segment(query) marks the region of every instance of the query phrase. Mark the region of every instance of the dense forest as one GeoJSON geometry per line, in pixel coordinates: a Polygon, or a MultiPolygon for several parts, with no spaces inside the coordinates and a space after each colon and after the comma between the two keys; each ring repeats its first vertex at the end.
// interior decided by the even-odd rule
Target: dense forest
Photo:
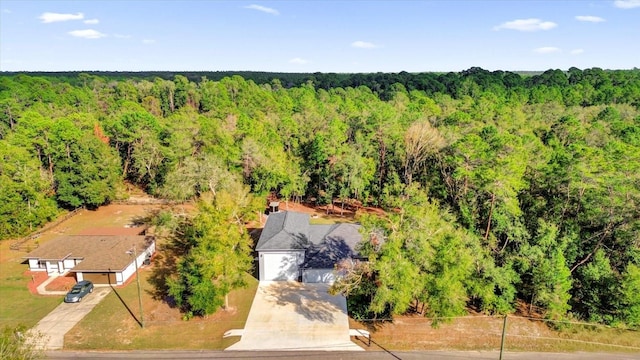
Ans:
{"type": "MultiPolygon", "coordinates": [[[[194,199],[211,192],[219,209],[248,191],[260,197],[272,192],[291,200],[375,206],[388,210],[385,218],[361,216],[367,240],[362,250],[369,262],[341,265],[347,275],[332,289],[349,295],[352,306],[361,306],[361,314],[401,313],[413,308],[429,316],[450,316],[463,313],[468,306],[490,313],[512,313],[520,300],[552,319],[570,318],[635,327],[640,326],[640,70],[568,69],[526,75],[473,68],[459,73],[335,74],[214,74],[105,74],[77,73],[53,74],[0,74],[0,239],[20,236],[42,225],[65,209],[98,207],[122,196],[125,179],[157,197],[175,200],[194,199]]],[[[236,210],[227,210],[219,218],[212,206],[200,222],[212,228],[217,219],[233,217],[236,210]]]]}

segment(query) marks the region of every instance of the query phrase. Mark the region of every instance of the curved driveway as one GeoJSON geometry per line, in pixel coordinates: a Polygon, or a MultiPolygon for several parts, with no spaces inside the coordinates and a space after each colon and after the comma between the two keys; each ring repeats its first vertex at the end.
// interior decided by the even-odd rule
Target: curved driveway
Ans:
{"type": "Polygon", "coordinates": [[[37,323],[35,327],[31,329],[32,334],[36,337],[35,343],[37,347],[46,350],[58,350],[63,348],[64,340],[64,335],[70,330],[99,303],[101,302],[112,289],[109,287],[96,287],[92,293],[84,297],[82,301],[78,303],[62,303],[46,316],[37,323]]]}

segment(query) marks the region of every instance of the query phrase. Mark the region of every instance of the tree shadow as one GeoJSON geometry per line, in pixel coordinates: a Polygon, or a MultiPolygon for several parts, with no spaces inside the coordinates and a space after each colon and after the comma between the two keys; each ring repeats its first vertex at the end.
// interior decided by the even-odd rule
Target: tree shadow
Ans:
{"type": "Polygon", "coordinates": [[[328,286],[325,284],[302,284],[295,282],[283,282],[273,283],[261,288],[267,296],[267,300],[278,306],[293,306],[294,310],[308,320],[313,321],[318,321],[326,323],[332,323],[336,321],[336,312],[342,313],[346,316],[346,310],[339,304],[341,301],[340,296],[334,296],[327,294],[328,286]]]}
{"type": "MultiPolygon", "coordinates": [[[[296,256],[282,257],[279,261],[277,274],[269,274],[269,280],[283,281],[290,280],[300,280],[302,275],[300,266],[303,264],[306,251],[311,245],[306,234],[300,233],[288,233],[287,235],[286,242],[282,248],[286,248],[285,252],[290,252],[295,251],[296,256]]],[[[260,252],[255,253],[257,261],[255,268],[259,271],[259,262],[260,252]]],[[[269,251],[264,251],[263,249],[264,255],[269,253],[269,251]]],[[[255,277],[259,280],[259,274],[255,277]]],[[[281,253],[281,251],[276,251],[276,253],[281,253]]]]}
{"type": "Polygon", "coordinates": [[[263,229],[264,228],[248,228],[247,231],[253,242],[252,246],[253,252],[252,250],[253,264],[253,268],[251,274],[255,279],[259,281],[259,252],[255,251],[255,247],[257,244],[263,229]]]}
{"type": "Polygon", "coordinates": [[[333,236],[331,237],[326,237],[321,243],[312,245],[308,248],[305,261],[303,268],[328,269],[334,268],[339,261],[347,258],[351,258],[355,256],[353,249],[348,244],[344,238],[340,236],[333,236]]]}
{"type": "Polygon", "coordinates": [[[157,251],[153,259],[153,267],[151,273],[148,278],[148,282],[153,286],[152,290],[146,290],[155,300],[162,301],[168,304],[172,308],[176,306],[175,300],[169,294],[169,288],[167,280],[177,273],[177,265],[179,260],[188,254],[195,244],[183,232],[188,226],[186,219],[180,219],[175,227],[176,231],[171,231],[170,235],[166,235],[161,243],[157,245],[157,251]]]}
{"type": "Polygon", "coordinates": [[[383,327],[385,323],[391,323],[394,321],[391,319],[372,319],[368,320],[356,320],[357,322],[371,332],[375,332],[383,327]]]}
{"type": "Polygon", "coordinates": [[[177,272],[177,261],[182,257],[187,254],[192,245],[176,236],[172,236],[162,245],[162,249],[155,254],[153,261],[153,267],[151,273],[148,278],[148,282],[154,287],[150,290],[145,290],[156,300],[163,301],[171,307],[176,307],[175,300],[169,294],[169,288],[167,280],[177,272]]]}

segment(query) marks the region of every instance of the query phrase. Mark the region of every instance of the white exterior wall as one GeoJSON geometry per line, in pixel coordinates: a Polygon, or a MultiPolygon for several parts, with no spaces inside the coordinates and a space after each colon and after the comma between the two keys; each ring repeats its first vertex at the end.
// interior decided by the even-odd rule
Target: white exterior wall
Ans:
{"type": "MultiPolygon", "coordinates": [[[[154,240],[147,249],[146,249],[144,253],[149,255],[150,258],[155,252],[156,250],[156,244],[155,240],[154,240]]],[[[143,260],[146,258],[144,257],[141,259],[143,260]]]]}
{"type": "Polygon", "coordinates": [[[45,266],[47,274],[59,273],[58,272],[58,262],[56,261],[46,261],[45,264],[45,266]]]}
{"type": "Polygon", "coordinates": [[[304,261],[305,250],[293,250],[291,251],[265,251],[259,252],[259,277],[261,281],[294,281],[298,279],[300,272],[299,267],[304,261]]]}
{"type": "Polygon", "coordinates": [[[122,272],[118,273],[122,278],[122,283],[126,282],[135,272],[135,263],[133,262],[126,267],[122,272]]]}
{"type": "Polygon", "coordinates": [[[122,272],[115,272],[115,277],[116,285],[122,285],[124,283],[123,274],[122,272]]]}
{"type": "MultiPolygon", "coordinates": [[[[116,280],[118,285],[125,283],[131,276],[135,274],[136,265],[136,261],[132,261],[122,272],[116,272],[116,280]]],[[[155,241],[148,249],[138,254],[137,263],[138,267],[141,267],[148,253],[150,257],[155,251],[155,241]]]]}
{"type": "Polygon", "coordinates": [[[75,268],[76,263],[75,259],[67,259],[63,260],[63,267],[64,271],[66,271],[72,269],[74,266],[75,268]]]}
{"type": "Polygon", "coordinates": [[[81,272],[77,272],[76,274],[75,272],[77,282],[79,282],[83,280],[84,280],[83,275],[83,273],[81,272]]]}
{"type": "Polygon", "coordinates": [[[30,271],[46,271],[46,264],[45,267],[40,267],[38,259],[30,259],[28,260],[29,264],[29,267],[30,271]]]}

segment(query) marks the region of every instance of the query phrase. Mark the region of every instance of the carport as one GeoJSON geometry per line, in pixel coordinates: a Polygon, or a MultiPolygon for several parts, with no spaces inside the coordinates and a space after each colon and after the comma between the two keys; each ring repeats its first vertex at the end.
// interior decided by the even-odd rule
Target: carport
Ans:
{"type": "Polygon", "coordinates": [[[289,281],[280,281],[268,282],[262,281],[259,285],[244,330],[232,330],[228,332],[230,336],[241,335],[241,340],[225,350],[289,350],[362,351],[363,349],[351,341],[349,329],[346,300],[343,296],[330,296],[327,291],[329,285],[320,283],[308,284],[289,281]]]}

